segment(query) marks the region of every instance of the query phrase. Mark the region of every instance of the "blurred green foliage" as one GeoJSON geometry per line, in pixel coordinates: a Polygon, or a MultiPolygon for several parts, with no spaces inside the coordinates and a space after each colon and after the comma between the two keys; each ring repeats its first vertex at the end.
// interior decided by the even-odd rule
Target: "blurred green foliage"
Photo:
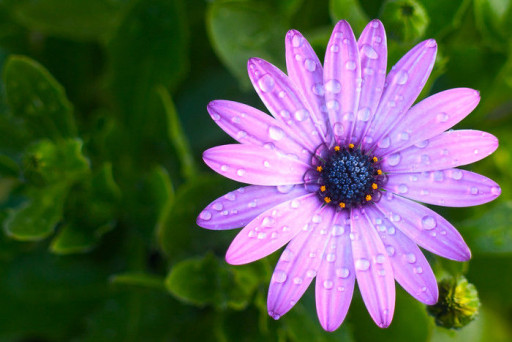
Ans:
{"type": "Polygon", "coordinates": [[[322,0],[241,0],[235,1],[213,0],[0,0],[0,221],[4,230],[0,237],[0,341],[8,341],[390,341],[511,341],[512,309],[510,292],[512,257],[511,215],[512,121],[512,0],[322,0]],[[481,91],[482,100],[478,108],[457,127],[487,130],[500,138],[500,149],[492,156],[468,168],[497,180],[504,192],[496,202],[473,208],[435,208],[462,231],[475,256],[468,264],[453,263],[428,255],[439,278],[464,276],[477,287],[481,302],[480,315],[466,327],[453,332],[436,326],[423,306],[399,288],[394,322],[388,330],[377,329],[366,312],[360,296],[356,294],[344,325],[334,333],[323,332],[316,319],[314,294],[310,289],[298,305],[278,322],[266,314],[266,290],[277,254],[251,265],[234,267],[226,264],[222,257],[236,231],[214,232],[201,229],[194,222],[200,209],[237,185],[215,175],[200,162],[202,150],[230,140],[208,117],[205,104],[220,97],[262,107],[246,76],[246,59],[258,56],[284,68],[284,35],[289,28],[299,29],[322,57],[334,22],[347,18],[358,35],[370,18],[380,18],[387,27],[390,65],[421,39],[436,38],[440,47],[435,69],[422,96],[453,87],[472,87],[481,91]]]}

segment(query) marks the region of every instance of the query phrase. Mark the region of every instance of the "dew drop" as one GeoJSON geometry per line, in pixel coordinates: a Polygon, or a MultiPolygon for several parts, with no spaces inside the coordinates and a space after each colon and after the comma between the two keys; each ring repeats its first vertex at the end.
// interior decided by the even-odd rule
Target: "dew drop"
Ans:
{"type": "Polygon", "coordinates": [[[388,256],[394,256],[395,252],[395,248],[391,246],[386,246],[386,249],[388,256]]]}
{"type": "Polygon", "coordinates": [[[418,274],[422,274],[423,272],[423,271],[422,267],[418,267],[420,266],[416,267],[413,269],[414,273],[418,274]]]}
{"type": "Polygon", "coordinates": [[[323,84],[319,83],[316,84],[312,86],[312,91],[315,95],[319,96],[323,96],[325,92],[323,84]]]}
{"type": "Polygon", "coordinates": [[[351,71],[356,69],[356,63],[353,61],[347,61],[345,65],[346,70],[347,70],[351,71]]]}
{"type": "Polygon", "coordinates": [[[205,210],[201,212],[199,216],[200,218],[201,219],[207,221],[211,219],[212,217],[212,216],[211,212],[210,212],[206,210],[205,210]]]}
{"type": "Polygon", "coordinates": [[[331,52],[336,53],[339,51],[339,46],[337,44],[333,44],[332,46],[331,44],[330,50],[331,52]]]}
{"type": "Polygon", "coordinates": [[[342,123],[338,122],[335,122],[333,126],[333,131],[336,136],[343,136],[344,132],[344,127],[342,123]]]}
{"type": "Polygon", "coordinates": [[[375,262],[379,264],[383,264],[385,262],[386,258],[383,254],[377,254],[377,256],[375,258],[375,262]]]}
{"type": "Polygon", "coordinates": [[[267,228],[272,227],[273,223],[274,225],[275,220],[274,218],[270,216],[265,216],[262,221],[261,226],[267,228]]]}
{"type": "Polygon", "coordinates": [[[470,193],[473,195],[478,195],[479,193],[479,189],[476,187],[474,186],[470,188],[470,193]]]}
{"type": "Polygon", "coordinates": [[[416,262],[416,256],[412,253],[408,253],[410,254],[406,254],[405,257],[406,261],[411,264],[416,262]]]}
{"type": "Polygon", "coordinates": [[[213,209],[218,210],[216,211],[221,211],[223,208],[223,204],[219,202],[217,202],[212,205],[213,209]]]}
{"type": "Polygon", "coordinates": [[[333,253],[330,253],[326,255],[326,259],[328,262],[332,262],[335,261],[336,257],[337,256],[333,253]]]}
{"type": "Polygon", "coordinates": [[[292,46],[296,48],[301,47],[304,41],[304,38],[302,36],[298,35],[294,35],[292,39],[292,46]]]}
{"type": "Polygon", "coordinates": [[[425,230],[431,230],[435,228],[437,224],[435,218],[431,216],[427,215],[422,218],[422,225],[425,230]]]}
{"type": "Polygon", "coordinates": [[[449,117],[447,113],[442,112],[442,113],[437,114],[436,118],[438,122],[443,123],[447,121],[448,121],[449,117]]]}
{"type": "Polygon", "coordinates": [[[277,186],[277,191],[284,194],[288,193],[293,190],[294,186],[293,184],[291,185],[281,185],[277,186]]]}
{"type": "Polygon", "coordinates": [[[369,269],[370,268],[370,264],[369,260],[362,258],[355,261],[355,268],[361,271],[365,271],[369,269]]]}
{"type": "Polygon", "coordinates": [[[501,188],[496,186],[492,186],[491,189],[490,188],[492,194],[497,196],[498,195],[502,194],[501,193],[501,188]]]}
{"type": "Polygon", "coordinates": [[[246,171],[243,169],[238,169],[237,171],[237,175],[241,177],[245,175],[246,171]]]}
{"type": "Polygon", "coordinates": [[[284,109],[279,112],[279,113],[281,117],[286,119],[290,117],[290,112],[286,110],[284,110],[284,109]]]}
{"type": "Polygon", "coordinates": [[[297,209],[298,207],[299,209],[300,204],[301,203],[297,200],[292,200],[290,204],[291,208],[297,209]]]}
{"type": "Polygon", "coordinates": [[[399,136],[402,141],[408,141],[410,137],[409,133],[405,132],[401,132],[399,136]]]}
{"type": "Polygon", "coordinates": [[[333,286],[333,282],[330,280],[325,280],[323,283],[324,288],[330,290],[328,289],[332,289],[333,286]]]}
{"type": "Polygon", "coordinates": [[[404,194],[408,192],[408,188],[407,185],[403,184],[400,184],[398,187],[398,191],[402,194],[404,194]]]}
{"type": "Polygon", "coordinates": [[[346,279],[347,278],[348,278],[350,274],[350,270],[348,268],[344,268],[344,267],[342,268],[337,268],[335,272],[337,277],[346,279]]]}
{"type": "Polygon", "coordinates": [[[387,161],[387,163],[391,166],[395,166],[399,164],[401,159],[401,155],[399,151],[388,156],[387,161]]]}
{"type": "Polygon", "coordinates": [[[285,272],[281,271],[275,271],[272,277],[272,280],[277,283],[283,283],[285,282],[287,278],[287,274],[285,272]]]}
{"type": "Polygon", "coordinates": [[[457,169],[453,169],[451,172],[451,178],[455,180],[459,180],[462,179],[463,175],[463,172],[461,170],[457,169]]]}
{"type": "Polygon", "coordinates": [[[222,170],[220,171],[227,172],[229,169],[230,168],[226,165],[222,165],[220,169],[222,170]]]}
{"type": "Polygon", "coordinates": [[[408,74],[406,71],[403,70],[399,70],[396,76],[397,84],[402,85],[404,85],[408,80],[409,75],[408,74]]]}
{"type": "Polygon", "coordinates": [[[212,119],[215,121],[219,121],[221,117],[220,116],[219,114],[215,113],[213,114],[212,115],[212,119]]]}
{"type": "Polygon", "coordinates": [[[266,238],[267,237],[267,233],[261,232],[259,234],[258,232],[257,239],[262,240],[266,238]]]}
{"type": "Polygon", "coordinates": [[[340,92],[341,90],[341,86],[340,82],[334,79],[330,80],[325,83],[325,90],[335,94],[340,92]]]}
{"type": "Polygon", "coordinates": [[[316,69],[316,62],[314,60],[310,59],[306,59],[304,62],[305,69],[311,72],[314,72],[316,69]]]}
{"type": "Polygon", "coordinates": [[[365,107],[360,109],[357,114],[358,120],[365,122],[367,122],[370,118],[371,113],[369,108],[365,107]]]}
{"type": "Polygon", "coordinates": [[[366,45],[363,45],[361,49],[363,54],[370,59],[376,59],[378,58],[378,54],[374,48],[369,45],[365,44],[366,45]]]}
{"type": "Polygon", "coordinates": [[[300,122],[303,121],[309,117],[309,114],[307,110],[303,109],[300,109],[296,111],[294,115],[295,119],[300,122]]]}
{"type": "Polygon", "coordinates": [[[293,280],[294,284],[299,285],[303,282],[303,279],[300,277],[295,277],[293,280]]]}
{"type": "Polygon", "coordinates": [[[261,77],[258,81],[258,85],[260,89],[264,92],[270,92],[274,89],[275,85],[275,81],[274,80],[269,74],[265,74],[265,75],[261,77]]]}
{"type": "Polygon", "coordinates": [[[390,140],[389,136],[385,136],[385,137],[380,140],[379,140],[378,144],[377,144],[379,148],[383,148],[384,149],[389,147],[391,142],[391,138],[390,140]]]}
{"type": "Polygon", "coordinates": [[[343,226],[339,225],[334,225],[333,228],[332,232],[332,236],[340,236],[340,235],[344,234],[345,231],[343,226]]]}
{"type": "Polygon", "coordinates": [[[326,108],[331,110],[338,111],[339,109],[339,102],[336,100],[331,100],[326,102],[326,108]]]}
{"type": "Polygon", "coordinates": [[[312,278],[316,276],[316,271],[314,270],[309,270],[306,272],[306,276],[312,278]]]}

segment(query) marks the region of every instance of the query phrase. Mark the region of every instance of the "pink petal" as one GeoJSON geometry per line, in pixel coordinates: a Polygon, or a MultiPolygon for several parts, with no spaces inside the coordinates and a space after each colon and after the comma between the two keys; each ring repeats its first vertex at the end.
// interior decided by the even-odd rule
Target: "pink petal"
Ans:
{"type": "Polygon", "coordinates": [[[226,261],[231,264],[236,265],[249,263],[262,258],[272,253],[281,247],[289,241],[303,229],[311,219],[313,215],[321,205],[317,198],[317,195],[313,193],[282,203],[262,213],[241,230],[232,242],[226,254],[226,261]]]}
{"type": "Polygon", "coordinates": [[[392,194],[389,191],[376,205],[379,210],[392,222],[395,227],[399,229],[408,237],[420,246],[434,253],[446,258],[459,261],[466,261],[470,259],[471,255],[470,251],[459,232],[445,219],[433,211],[422,205],[415,202],[392,194]]]}
{"type": "Polygon", "coordinates": [[[365,212],[379,234],[383,242],[392,266],[395,279],[405,290],[418,300],[428,305],[432,305],[436,303],[438,299],[438,289],[435,276],[425,257],[416,244],[395,227],[375,206],[368,206],[365,212]]]}
{"type": "Polygon", "coordinates": [[[305,159],[310,157],[303,152],[306,148],[297,136],[290,128],[266,114],[254,108],[241,103],[223,100],[216,100],[209,103],[208,110],[214,121],[227,133],[240,143],[261,146],[268,146],[279,150],[286,153],[292,153],[301,156],[305,159]]]}
{"type": "Polygon", "coordinates": [[[313,109],[309,107],[308,103],[294,85],[283,72],[271,64],[261,59],[255,58],[251,58],[248,63],[248,72],[253,85],[263,102],[274,117],[292,128],[308,147],[310,151],[314,151],[315,148],[323,142],[321,135],[318,130],[314,118],[311,114],[313,109]]]}
{"type": "Polygon", "coordinates": [[[330,234],[329,241],[319,270],[317,276],[315,289],[317,313],[322,327],[327,331],[333,331],[337,329],[344,320],[349,308],[352,299],[355,281],[355,273],[349,236],[350,230],[350,221],[348,217],[348,211],[342,211],[336,214],[330,234]]]}
{"type": "Polygon", "coordinates": [[[299,184],[303,183],[303,178],[304,174],[309,168],[308,164],[300,161],[296,155],[283,155],[274,150],[256,146],[236,144],[216,146],[207,150],[203,153],[203,159],[208,166],[218,173],[228,178],[241,182],[256,185],[280,185],[299,184]]]}
{"type": "Polygon", "coordinates": [[[327,141],[326,137],[330,135],[327,114],[324,109],[325,105],[323,79],[323,67],[316,54],[306,39],[297,30],[290,30],[286,36],[286,60],[288,75],[290,80],[301,93],[311,108],[311,114],[313,121],[317,124],[318,130],[322,135],[324,141],[327,141]]]}
{"type": "Polygon", "coordinates": [[[275,319],[277,319],[289,311],[302,296],[315,276],[322,260],[322,256],[329,238],[328,234],[332,223],[335,211],[328,207],[319,208],[312,216],[310,212],[311,219],[290,242],[283,253],[275,268],[269,288],[267,303],[269,315],[275,319]]]}
{"type": "Polygon", "coordinates": [[[457,88],[444,91],[431,96],[425,99],[411,108],[407,113],[391,130],[382,140],[377,147],[375,153],[381,155],[385,155],[407,147],[438,135],[455,125],[473,111],[479,102],[480,98],[479,92],[475,90],[466,88],[457,88]]]}
{"type": "Polygon", "coordinates": [[[498,142],[497,138],[490,134],[485,132],[473,130],[457,130],[446,132],[427,140],[418,143],[403,150],[390,154],[383,158],[383,167],[387,172],[392,173],[430,171],[450,168],[475,162],[486,157],[495,151],[498,146],[498,142]]]}
{"type": "Polygon", "coordinates": [[[197,219],[197,224],[204,228],[215,230],[222,230],[242,227],[246,225],[263,212],[291,199],[308,194],[303,185],[287,185],[274,187],[266,186],[247,186],[228,193],[209,204],[200,214],[197,219]]]}
{"type": "Polygon", "coordinates": [[[392,68],[386,79],[386,85],[375,115],[371,123],[368,127],[363,144],[364,150],[369,150],[385,136],[393,126],[397,124],[402,119],[416,99],[426,82],[434,65],[437,49],[437,45],[433,38],[418,44],[399,60],[397,64],[392,68]]]}
{"type": "Polygon", "coordinates": [[[325,97],[327,110],[336,140],[340,144],[347,143],[350,141],[355,117],[358,107],[361,88],[361,68],[357,43],[350,25],[346,21],[342,20],[336,25],[334,29],[327,47],[324,64],[324,75],[325,97]]]}
{"type": "Polygon", "coordinates": [[[449,169],[443,170],[418,173],[410,173],[390,175],[388,182],[383,188],[405,197],[418,201],[435,205],[455,207],[463,207],[483,204],[492,201],[500,195],[501,190],[498,184],[486,177],[472,172],[459,169],[449,169]]]}
{"type": "Polygon", "coordinates": [[[351,214],[351,233],[352,249],[355,267],[356,277],[360,291],[366,306],[372,318],[379,327],[384,328],[389,326],[393,317],[395,302],[395,286],[393,272],[385,247],[375,228],[373,228],[367,218],[363,213],[364,209],[357,209],[353,208],[351,214]]]}
{"type": "Polygon", "coordinates": [[[360,143],[362,136],[375,113],[381,97],[386,77],[387,57],[387,43],[386,34],[382,23],[378,20],[373,20],[364,29],[358,41],[359,53],[361,61],[361,67],[362,83],[359,107],[356,117],[356,122],[353,134],[353,140],[356,145],[360,143]]]}

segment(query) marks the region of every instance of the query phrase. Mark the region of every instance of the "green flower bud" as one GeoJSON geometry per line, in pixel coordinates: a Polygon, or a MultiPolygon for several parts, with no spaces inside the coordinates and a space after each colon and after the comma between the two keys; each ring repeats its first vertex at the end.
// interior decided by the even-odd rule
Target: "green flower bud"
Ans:
{"type": "Polygon", "coordinates": [[[447,328],[454,329],[459,329],[465,326],[476,318],[480,304],[477,291],[475,286],[467,281],[466,277],[460,276],[461,277],[443,279],[439,284],[439,300],[437,304],[427,307],[428,312],[434,317],[437,325],[447,328]]]}
{"type": "Polygon", "coordinates": [[[381,10],[381,17],[389,37],[396,40],[406,43],[410,43],[419,40],[424,34],[429,24],[429,18],[427,13],[421,4],[414,0],[388,0],[383,6],[381,10]]]}

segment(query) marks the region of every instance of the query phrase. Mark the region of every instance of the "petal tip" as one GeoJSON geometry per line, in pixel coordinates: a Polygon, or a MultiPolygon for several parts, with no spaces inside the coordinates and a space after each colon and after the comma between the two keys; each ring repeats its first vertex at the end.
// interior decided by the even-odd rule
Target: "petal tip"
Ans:
{"type": "Polygon", "coordinates": [[[280,319],[282,315],[279,314],[271,310],[268,311],[269,316],[273,318],[275,320],[276,320],[280,319]]]}

